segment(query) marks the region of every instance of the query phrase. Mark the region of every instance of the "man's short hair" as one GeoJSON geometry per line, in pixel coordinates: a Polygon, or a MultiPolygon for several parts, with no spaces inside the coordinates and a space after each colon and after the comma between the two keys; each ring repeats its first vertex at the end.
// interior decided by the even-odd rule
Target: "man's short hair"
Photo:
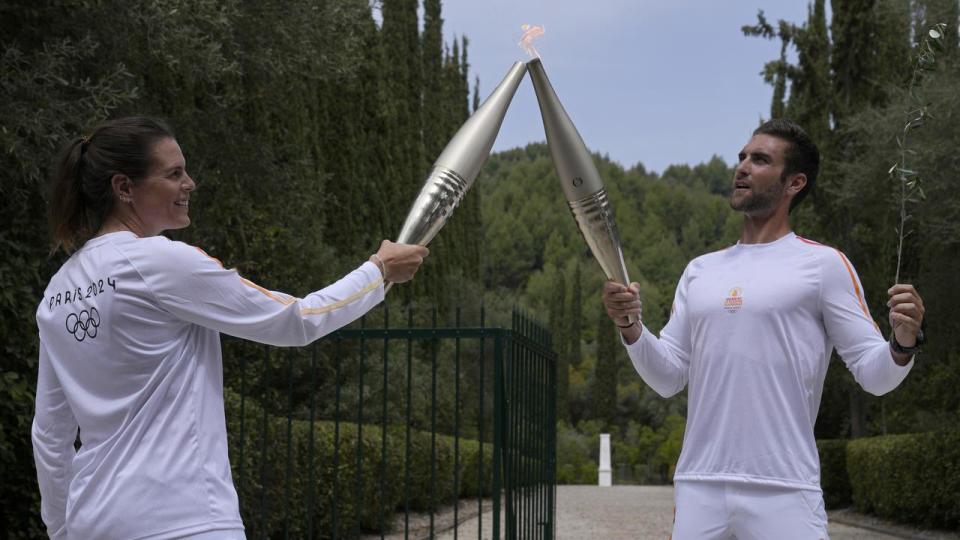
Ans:
{"type": "Polygon", "coordinates": [[[804,188],[793,197],[790,207],[790,212],[800,203],[813,188],[818,174],[820,161],[820,154],[816,145],[809,136],[800,126],[788,119],[779,118],[766,121],[754,131],[753,135],[767,135],[779,138],[788,142],[788,146],[785,155],[785,165],[781,180],[785,180],[789,175],[800,173],[806,174],[807,182],[804,188]]]}

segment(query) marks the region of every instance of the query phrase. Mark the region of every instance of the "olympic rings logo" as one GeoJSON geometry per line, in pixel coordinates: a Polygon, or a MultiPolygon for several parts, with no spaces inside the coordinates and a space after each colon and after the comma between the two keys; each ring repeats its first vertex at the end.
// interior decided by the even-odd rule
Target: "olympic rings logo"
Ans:
{"type": "Polygon", "coordinates": [[[83,309],[79,314],[73,313],[69,314],[66,319],[66,330],[75,337],[76,340],[82,342],[86,337],[95,338],[97,335],[97,331],[101,321],[100,315],[96,308],[91,307],[89,311],[83,309]]]}

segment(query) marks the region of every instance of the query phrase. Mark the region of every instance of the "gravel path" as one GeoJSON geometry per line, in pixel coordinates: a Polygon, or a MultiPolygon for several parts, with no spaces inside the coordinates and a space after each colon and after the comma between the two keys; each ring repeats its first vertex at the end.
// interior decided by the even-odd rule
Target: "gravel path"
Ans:
{"type": "MultiPolygon", "coordinates": [[[[556,540],[664,540],[670,538],[673,514],[673,486],[617,486],[606,488],[594,486],[557,486],[556,540]]],[[[927,533],[893,525],[846,511],[830,512],[829,534],[832,540],[904,539],[927,540],[960,540],[960,536],[948,533],[927,533]]],[[[492,540],[492,513],[487,508],[481,516],[476,517],[475,501],[473,512],[461,512],[461,522],[456,535],[457,540],[477,540],[479,519],[483,520],[481,540],[492,540]],[[470,514],[474,516],[464,520],[462,516],[470,514]]],[[[455,538],[451,519],[444,528],[437,519],[437,530],[446,529],[436,535],[438,539],[451,540],[455,538]]],[[[429,530],[422,534],[411,534],[410,538],[429,538],[429,530]]]]}

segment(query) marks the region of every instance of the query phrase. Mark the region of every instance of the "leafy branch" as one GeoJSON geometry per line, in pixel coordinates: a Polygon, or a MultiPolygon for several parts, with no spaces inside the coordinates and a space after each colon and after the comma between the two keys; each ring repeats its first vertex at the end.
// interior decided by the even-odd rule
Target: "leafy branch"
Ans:
{"type": "Polygon", "coordinates": [[[910,149],[908,143],[910,134],[923,126],[928,118],[932,118],[920,92],[926,73],[936,70],[936,54],[944,51],[943,42],[946,24],[938,23],[930,29],[917,48],[918,52],[909,84],[905,121],[901,134],[897,136],[897,144],[900,151],[899,160],[889,169],[888,174],[900,184],[899,204],[900,208],[900,219],[898,229],[897,265],[894,283],[899,283],[904,240],[910,234],[906,229],[906,223],[913,217],[907,214],[907,204],[925,199],[918,171],[909,167],[907,161],[908,155],[916,155],[916,151],[910,149]]]}

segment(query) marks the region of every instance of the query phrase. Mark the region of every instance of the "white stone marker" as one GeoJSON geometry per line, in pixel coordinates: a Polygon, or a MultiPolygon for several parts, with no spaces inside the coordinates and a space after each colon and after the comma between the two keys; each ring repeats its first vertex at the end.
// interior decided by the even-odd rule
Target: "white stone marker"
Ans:
{"type": "Polygon", "coordinates": [[[610,461],[610,434],[600,434],[599,474],[599,480],[598,485],[601,487],[608,487],[612,486],[612,471],[610,461]]]}

